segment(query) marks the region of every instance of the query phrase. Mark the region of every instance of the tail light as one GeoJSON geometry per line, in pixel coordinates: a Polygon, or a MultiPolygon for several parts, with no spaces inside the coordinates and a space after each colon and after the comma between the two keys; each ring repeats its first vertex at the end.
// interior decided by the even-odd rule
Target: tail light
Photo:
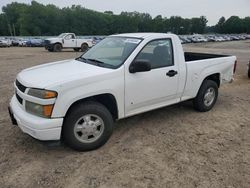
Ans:
{"type": "Polygon", "coordinates": [[[235,75],[237,64],[237,59],[234,64],[233,74],[234,73],[235,75]]]}

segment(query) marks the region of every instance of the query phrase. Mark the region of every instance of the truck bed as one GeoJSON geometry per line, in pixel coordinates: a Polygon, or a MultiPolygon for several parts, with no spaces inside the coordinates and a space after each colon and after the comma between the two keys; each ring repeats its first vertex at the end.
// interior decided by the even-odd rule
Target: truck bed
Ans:
{"type": "Polygon", "coordinates": [[[184,53],[186,64],[186,72],[187,72],[185,89],[183,95],[182,100],[185,100],[193,98],[197,95],[197,91],[198,91],[204,79],[205,78],[210,75],[218,76],[220,80],[220,84],[231,82],[233,73],[235,61],[236,61],[236,57],[235,56],[225,55],[197,53],[190,52],[186,52],[184,53]]]}
{"type": "Polygon", "coordinates": [[[228,57],[228,55],[214,54],[200,53],[188,52],[184,52],[185,61],[187,62],[201,60],[208,59],[217,58],[224,57],[228,57]]]}

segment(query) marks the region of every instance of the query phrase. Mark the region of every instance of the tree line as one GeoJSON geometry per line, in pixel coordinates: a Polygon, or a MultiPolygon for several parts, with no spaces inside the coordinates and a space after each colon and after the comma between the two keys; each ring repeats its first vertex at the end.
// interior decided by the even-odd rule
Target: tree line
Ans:
{"type": "Polygon", "coordinates": [[[54,5],[44,5],[32,0],[31,5],[27,4],[14,2],[3,7],[0,16],[0,35],[5,36],[9,35],[16,36],[50,36],[57,35],[64,32],[73,32],[79,35],[107,35],[116,33],[137,32],[171,32],[177,34],[188,34],[209,32],[228,33],[250,33],[250,16],[242,19],[236,16],[233,16],[226,20],[223,16],[216,25],[211,27],[207,27],[207,20],[205,16],[189,19],[178,16],[173,16],[169,18],[163,17],[159,15],[153,18],[148,13],[130,12],[123,12],[118,15],[115,14],[111,11],[99,12],[84,8],[79,5],[74,5],[70,7],[59,8],[54,5]]]}

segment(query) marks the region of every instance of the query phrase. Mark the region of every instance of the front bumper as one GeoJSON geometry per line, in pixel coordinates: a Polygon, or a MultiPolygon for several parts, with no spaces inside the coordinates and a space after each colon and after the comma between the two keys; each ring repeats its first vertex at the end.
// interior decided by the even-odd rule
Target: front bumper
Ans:
{"type": "Polygon", "coordinates": [[[53,49],[53,44],[45,44],[44,46],[46,50],[51,49],[53,49]]]}
{"type": "Polygon", "coordinates": [[[9,109],[10,114],[13,124],[16,122],[18,126],[22,131],[39,140],[45,141],[56,140],[60,140],[61,135],[61,131],[63,122],[63,118],[59,118],[49,119],[38,117],[28,113],[26,111],[22,109],[17,100],[15,96],[13,96],[10,103],[10,111],[9,109]]]}

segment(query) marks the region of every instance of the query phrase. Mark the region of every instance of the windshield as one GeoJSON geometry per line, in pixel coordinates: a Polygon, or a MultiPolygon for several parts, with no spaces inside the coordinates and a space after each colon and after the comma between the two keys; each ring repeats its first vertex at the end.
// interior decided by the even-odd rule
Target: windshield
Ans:
{"type": "Polygon", "coordinates": [[[58,38],[63,38],[66,34],[67,33],[63,33],[59,35],[58,38]]]}
{"type": "Polygon", "coordinates": [[[93,64],[99,66],[101,66],[109,68],[117,68],[124,63],[124,62],[128,57],[131,54],[141,41],[142,40],[137,38],[119,37],[109,37],[104,39],[81,56],[78,60],[83,59],[81,60],[85,60],[84,62],[93,64]]]}

